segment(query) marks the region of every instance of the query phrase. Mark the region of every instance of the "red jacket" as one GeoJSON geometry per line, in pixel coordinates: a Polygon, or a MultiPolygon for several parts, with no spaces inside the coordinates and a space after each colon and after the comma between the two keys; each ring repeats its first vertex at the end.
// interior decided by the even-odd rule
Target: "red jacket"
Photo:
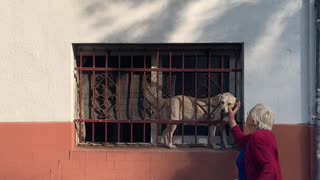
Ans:
{"type": "Polygon", "coordinates": [[[282,179],[281,175],[281,171],[279,163],[277,143],[275,138],[271,131],[267,130],[258,130],[252,134],[246,135],[240,130],[239,126],[234,126],[231,130],[237,144],[241,147],[246,144],[247,144],[245,155],[245,171],[247,180],[280,180],[282,179]]]}

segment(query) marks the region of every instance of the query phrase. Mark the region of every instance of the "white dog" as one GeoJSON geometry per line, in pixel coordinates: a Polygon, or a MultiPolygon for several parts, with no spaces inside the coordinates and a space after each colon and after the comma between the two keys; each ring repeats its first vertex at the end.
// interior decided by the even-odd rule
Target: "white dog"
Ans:
{"type": "MultiPolygon", "coordinates": [[[[216,128],[219,127],[222,137],[223,143],[225,148],[232,148],[228,144],[225,129],[225,125],[228,120],[228,107],[234,107],[237,100],[231,93],[227,93],[219,94],[209,99],[209,98],[198,99],[188,96],[184,96],[180,95],[165,99],[158,98],[158,102],[154,95],[147,87],[144,93],[147,100],[150,103],[152,110],[157,104],[159,112],[158,113],[161,118],[169,118],[176,121],[181,120],[209,120],[217,122],[209,126],[209,141],[213,149],[218,149],[222,148],[215,143],[215,136],[216,128]]],[[[176,124],[169,124],[165,129],[162,134],[163,141],[165,145],[170,148],[175,148],[175,145],[173,145],[173,139],[172,141],[173,134],[177,126],[176,124]]],[[[155,108],[152,112],[155,112],[155,108]]]]}

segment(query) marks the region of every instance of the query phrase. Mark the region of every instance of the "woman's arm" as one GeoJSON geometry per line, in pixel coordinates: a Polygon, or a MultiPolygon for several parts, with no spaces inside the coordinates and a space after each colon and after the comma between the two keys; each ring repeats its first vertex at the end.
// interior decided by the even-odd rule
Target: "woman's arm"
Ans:
{"type": "Polygon", "coordinates": [[[250,135],[245,135],[241,130],[237,124],[236,126],[234,126],[231,130],[232,133],[236,143],[240,148],[244,146],[248,141],[250,135]]]}
{"type": "Polygon", "coordinates": [[[237,103],[236,101],[235,107],[232,109],[229,105],[228,110],[229,124],[230,128],[232,128],[236,126],[237,124],[235,118],[236,115],[240,108],[240,101],[238,101],[237,103]]]}
{"type": "Polygon", "coordinates": [[[229,109],[229,125],[231,129],[231,131],[235,139],[236,144],[241,148],[244,144],[245,145],[248,140],[249,136],[248,135],[246,136],[240,129],[236,122],[235,117],[236,113],[239,111],[240,107],[240,102],[238,102],[237,101],[236,106],[233,110],[230,106],[229,109]]]}

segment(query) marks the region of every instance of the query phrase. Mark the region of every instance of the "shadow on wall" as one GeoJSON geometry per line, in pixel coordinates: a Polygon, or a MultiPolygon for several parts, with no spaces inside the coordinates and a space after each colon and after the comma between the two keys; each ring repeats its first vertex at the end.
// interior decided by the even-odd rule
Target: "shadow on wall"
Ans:
{"type": "Polygon", "coordinates": [[[98,42],[166,42],[167,37],[175,28],[178,20],[173,17],[178,17],[182,9],[183,6],[191,1],[150,1],[146,0],[128,1],[113,1],[109,0],[105,1],[101,0],[97,0],[93,2],[87,2],[83,8],[82,15],[92,23],[88,24],[89,28],[89,32],[99,32],[96,38],[98,42]]]}
{"type": "Polygon", "coordinates": [[[257,0],[228,0],[224,1],[210,0],[188,0],[184,1],[162,0],[152,1],[144,0],[128,1],[94,0],[81,3],[81,17],[85,24],[85,33],[89,36],[95,35],[95,39],[98,43],[123,42],[191,42],[245,42],[253,45],[264,37],[272,36],[272,29],[274,29],[280,38],[287,38],[281,36],[285,26],[299,18],[295,7],[299,7],[302,5],[296,0],[287,1],[273,0],[269,1],[257,0]],[[292,4],[293,8],[286,10],[292,10],[291,14],[288,12],[277,18],[281,21],[274,27],[270,27],[270,20],[274,20],[277,13],[285,11],[288,4],[292,4]]]}
{"type": "MultiPolygon", "coordinates": [[[[289,70],[291,66],[289,61],[284,61],[284,63],[271,63],[267,61],[262,62],[260,58],[265,59],[279,58],[279,54],[284,59],[288,59],[299,50],[300,44],[296,43],[299,36],[300,30],[297,26],[297,21],[299,21],[299,11],[302,3],[298,0],[227,0],[223,1],[215,0],[188,0],[184,1],[166,0],[158,0],[154,1],[144,0],[136,0],[132,1],[126,0],[121,1],[103,0],[93,0],[81,2],[81,17],[85,25],[83,33],[90,38],[90,42],[95,41],[98,43],[141,43],[156,42],[156,43],[179,42],[245,42],[246,53],[249,53],[247,60],[252,61],[257,61],[257,63],[248,63],[245,65],[250,65],[251,72],[246,72],[249,78],[251,73],[262,70],[259,68],[272,69],[276,73],[286,68],[289,70]],[[272,58],[272,54],[278,55],[272,58]]],[[[234,177],[234,168],[231,172],[223,166],[235,168],[235,160],[237,152],[233,150],[231,158],[229,153],[221,152],[221,156],[217,156],[207,157],[201,160],[202,156],[198,156],[191,154],[187,157],[188,165],[175,171],[173,177],[168,179],[192,179],[195,169],[202,174],[203,178],[195,177],[193,179],[212,179],[217,173],[221,177],[234,177]],[[222,162],[226,160],[230,162],[222,162]]],[[[261,89],[266,85],[261,84],[261,89]]],[[[212,154],[205,151],[205,154],[212,154]]]]}

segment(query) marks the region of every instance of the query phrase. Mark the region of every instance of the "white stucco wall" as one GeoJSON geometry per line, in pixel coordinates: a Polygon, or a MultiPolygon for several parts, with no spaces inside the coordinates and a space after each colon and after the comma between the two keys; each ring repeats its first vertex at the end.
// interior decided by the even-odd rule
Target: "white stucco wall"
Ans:
{"type": "Polygon", "coordinates": [[[181,1],[171,0],[123,0],[119,1],[107,0],[28,0],[11,0],[1,2],[0,13],[0,54],[1,58],[0,71],[1,92],[0,97],[0,121],[35,121],[39,122],[50,121],[71,121],[73,117],[74,96],[73,91],[73,59],[71,43],[152,42],[164,43],[169,42],[244,42],[244,58],[245,96],[244,105],[246,110],[256,103],[265,103],[274,110],[277,123],[295,124],[308,122],[308,94],[304,82],[308,80],[308,67],[300,65],[308,61],[304,57],[303,44],[308,36],[307,31],[303,27],[301,19],[306,9],[302,8],[303,0],[192,0],[181,1]]]}

